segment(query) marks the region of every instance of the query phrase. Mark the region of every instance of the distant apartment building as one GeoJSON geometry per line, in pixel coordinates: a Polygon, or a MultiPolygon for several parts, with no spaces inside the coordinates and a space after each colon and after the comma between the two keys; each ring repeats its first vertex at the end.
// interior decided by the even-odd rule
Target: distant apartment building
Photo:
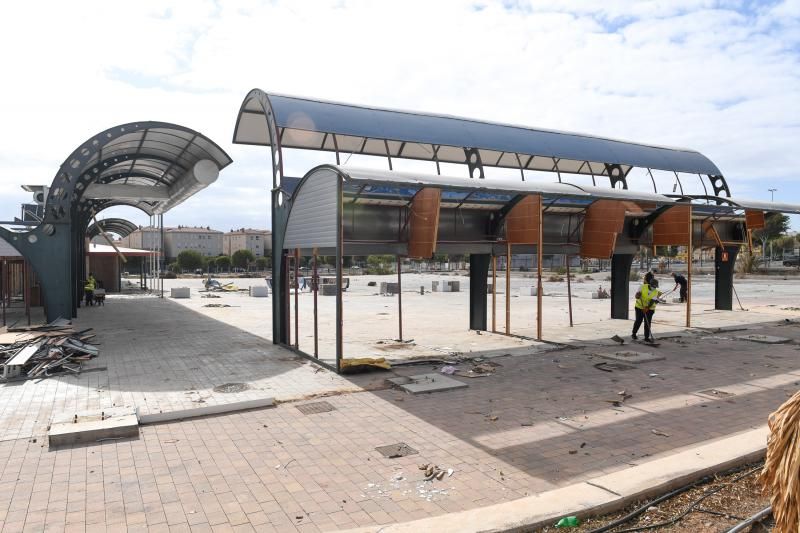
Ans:
{"type": "Polygon", "coordinates": [[[164,229],[164,236],[165,250],[168,260],[174,260],[182,251],[189,250],[194,250],[207,257],[213,257],[222,255],[223,251],[223,232],[205,227],[191,227],[179,226],[175,228],[164,229]]]}
{"type": "MultiPolygon", "coordinates": [[[[159,228],[153,227],[140,227],[127,236],[122,238],[120,242],[122,247],[147,250],[157,250],[161,248],[160,241],[161,240],[159,228]]],[[[101,244],[107,244],[103,238],[103,242],[97,241],[101,244]]],[[[169,228],[165,228],[166,232],[169,228]]]]}
{"type": "Polygon", "coordinates": [[[241,228],[224,234],[223,239],[223,254],[229,256],[238,250],[247,249],[251,251],[256,258],[265,257],[269,255],[271,248],[271,232],[267,230],[263,230],[246,228],[241,228]]]}

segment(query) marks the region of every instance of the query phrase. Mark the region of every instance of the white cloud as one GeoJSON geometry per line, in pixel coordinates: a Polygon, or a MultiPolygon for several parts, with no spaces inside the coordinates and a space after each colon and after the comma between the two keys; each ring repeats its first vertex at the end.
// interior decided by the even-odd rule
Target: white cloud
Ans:
{"type": "Polygon", "coordinates": [[[112,2],[18,2],[5,6],[0,28],[4,82],[0,87],[0,219],[13,215],[27,195],[16,188],[20,183],[49,183],[63,159],[79,144],[94,133],[123,122],[143,120],[172,121],[202,131],[226,149],[235,161],[210,189],[167,215],[167,222],[220,226],[264,226],[267,222],[267,150],[229,144],[240,100],[252,88],[366,104],[451,114],[694,148],[706,154],[724,171],[736,193],[737,182],[754,188],[753,195],[768,196],[751,182],[773,182],[786,191],[786,200],[800,202],[800,191],[791,184],[798,166],[796,150],[800,136],[800,1],[754,5],[748,2],[699,0],[590,2],[556,0],[521,2],[448,1],[391,3],[359,1],[273,2],[209,2],[172,0],[120,4],[112,2]]]}

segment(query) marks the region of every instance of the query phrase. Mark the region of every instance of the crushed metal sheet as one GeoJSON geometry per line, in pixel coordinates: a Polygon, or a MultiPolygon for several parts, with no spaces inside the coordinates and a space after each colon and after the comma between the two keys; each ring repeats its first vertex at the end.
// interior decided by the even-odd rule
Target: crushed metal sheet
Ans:
{"type": "Polygon", "coordinates": [[[418,451],[412,448],[405,443],[401,442],[399,443],[378,447],[374,448],[385,457],[388,458],[396,458],[419,454],[418,451]]]}
{"type": "Polygon", "coordinates": [[[389,382],[412,394],[416,394],[445,391],[464,388],[468,385],[457,380],[438,373],[430,373],[405,377],[401,377],[388,379],[389,382]]]}
{"type": "Polygon", "coordinates": [[[336,410],[334,406],[328,402],[324,401],[314,402],[295,406],[300,412],[306,415],[316,414],[320,413],[329,412],[336,410]]]}
{"type": "Polygon", "coordinates": [[[245,383],[226,383],[213,388],[213,392],[220,393],[236,393],[245,391],[250,389],[249,385],[245,383]]]}
{"type": "Polygon", "coordinates": [[[618,352],[598,353],[594,354],[596,356],[619,361],[623,361],[627,363],[642,363],[654,361],[664,360],[665,356],[658,355],[648,352],[626,351],[616,351],[618,352]]]}
{"type": "Polygon", "coordinates": [[[600,362],[602,363],[597,363],[593,366],[599,370],[608,372],[619,371],[626,371],[631,370],[635,368],[634,366],[621,363],[611,362],[600,362]]]}
{"type": "Polygon", "coordinates": [[[736,394],[716,389],[707,389],[696,393],[699,394],[711,397],[726,397],[733,396],[736,394]]]}
{"type": "Polygon", "coordinates": [[[738,339],[750,341],[758,343],[767,344],[782,344],[792,342],[790,338],[758,334],[750,334],[748,335],[742,335],[735,337],[738,339]]]}

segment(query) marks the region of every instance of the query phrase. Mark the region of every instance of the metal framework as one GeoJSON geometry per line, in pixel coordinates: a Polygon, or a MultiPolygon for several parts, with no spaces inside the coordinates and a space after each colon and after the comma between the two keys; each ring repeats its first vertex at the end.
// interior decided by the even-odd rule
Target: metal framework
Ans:
{"type": "Polygon", "coordinates": [[[0,226],[0,235],[22,254],[31,265],[41,281],[48,320],[76,316],[80,298],[80,281],[85,278],[86,232],[93,217],[106,208],[121,205],[137,207],[149,215],[160,215],[177,205],[215,180],[220,170],[231,164],[231,159],[218,145],[198,132],[175,124],[148,121],[119,125],[92,136],[75,149],[60,167],[49,189],[45,203],[44,218],[35,228],[16,232],[0,226]]]}
{"type": "MultiPolygon", "coordinates": [[[[614,234],[595,232],[603,238],[612,260],[612,318],[628,318],[628,280],[633,254],[643,245],[652,245],[652,223],[675,206],[690,204],[686,240],[690,248],[704,245],[701,227],[709,218],[717,221],[716,231],[738,250],[742,234],[743,210],[756,209],[799,213],[800,206],[758,203],[730,198],[730,190],[720,170],[706,157],[695,151],[453,117],[359,106],[272,94],[256,89],[244,98],[237,119],[232,142],[271,148],[273,248],[273,341],[297,350],[297,303],[295,294],[295,344],[291,343],[289,269],[303,256],[336,256],[337,287],[341,287],[344,255],[392,254],[400,257],[413,255],[409,227],[416,196],[429,189],[439,190],[438,234],[432,233],[436,252],[470,254],[470,329],[486,329],[486,287],[489,265],[496,285],[497,256],[505,257],[508,266],[513,253],[538,253],[537,337],[541,339],[541,254],[578,255],[587,211],[598,199],[624,206],[614,223],[614,234]],[[331,152],[337,164],[313,168],[301,179],[284,175],[285,148],[331,152]],[[526,198],[539,197],[538,227],[524,227],[525,240],[514,243],[509,236],[509,219],[526,198]],[[410,159],[434,162],[436,175],[395,172],[393,160],[410,159]],[[387,159],[389,170],[357,169],[346,166],[352,154],[379,156],[387,159]],[[653,184],[653,193],[627,191],[629,174],[635,166],[645,170],[653,184]],[[675,174],[675,194],[660,194],[653,176],[654,169],[675,174]],[[699,175],[705,195],[686,195],[679,174],[699,175]],[[486,166],[519,169],[520,180],[486,178],[486,166]],[[441,162],[465,165],[465,177],[441,176],[441,162]],[[578,186],[562,181],[562,174],[591,175],[593,186],[578,186]],[[552,183],[526,181],[526,171],[552,172],[555,178],[552,183]],[[607,178],[607,187],[598,186],[597,178],[607,178]]],[[[341,289],[336,290],[336,370],[341,365],[343,312],[341,289]]],[[[730,292],[733,268],[718,269],[717,293],[730,292]]],[[[317,309],[314,305],[314,356],[318,355],[316,332],[317,309]]],[[[492,296],[492,331],[496,330],[494,300],[492,296]]],[[[509,302],[505,332],[511,334],[509,302]]],[[[726,308],[725,298],[717,299],[718,308],[726,308]]],[[[402,338],[402,316],[398,316],[398,329],[402,338]]],[[[318,279],[313,281],[315,303],[318,279]]],[[[691,311],[687,302],[687,324],[691,311]]]]}
{"type": "Polygon", "coordinates": [[[123,238],[129,235],[138,229],[138,225],[125,219],[117,218],[110,218],[106,219],[102,219],[92,223],[87,230],[87,236],[91,239],[103,233],[113,233],[123,238]]]}

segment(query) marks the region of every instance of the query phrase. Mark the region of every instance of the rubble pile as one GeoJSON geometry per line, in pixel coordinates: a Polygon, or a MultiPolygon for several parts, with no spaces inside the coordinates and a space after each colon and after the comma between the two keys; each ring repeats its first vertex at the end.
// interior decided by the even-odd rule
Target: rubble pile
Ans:
{"type": "Polygon", "coordinates": [[[45,377],[60,373],[80,373],[83,363],[99,355],[99,348],[90,342],[95,336],[90,329],[75,331],[68,320],[58,319],[50,323],[37,326],[0,328],[0,367],[2,371],[1,378],[5,381],[30,378],[45,377]]]}

